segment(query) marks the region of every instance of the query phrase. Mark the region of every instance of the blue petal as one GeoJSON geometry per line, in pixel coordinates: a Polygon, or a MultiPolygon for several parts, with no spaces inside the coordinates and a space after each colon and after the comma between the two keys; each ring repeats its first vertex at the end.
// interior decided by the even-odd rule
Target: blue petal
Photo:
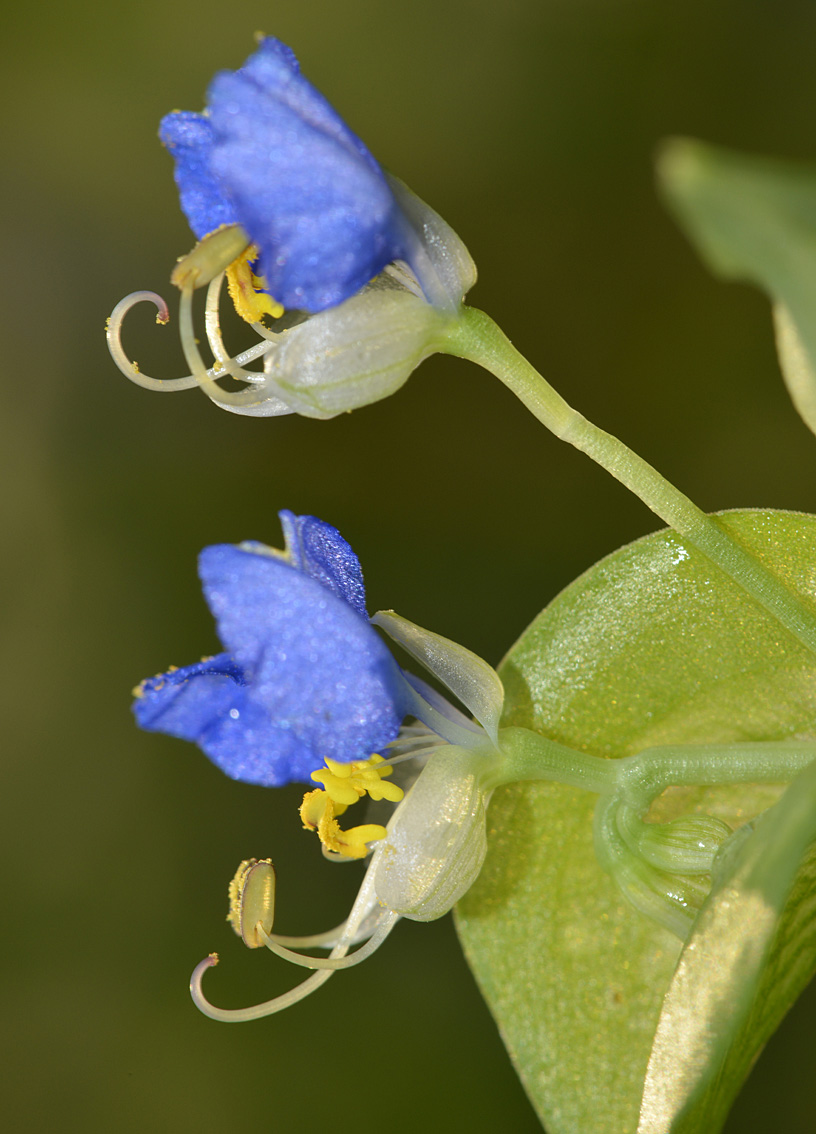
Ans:
{"type": "Polygon", "coordinates": [[[230,710],[243,699],[243,688],[246,683],[243,673],[228,654],[221,654],[189,666],[172,670],[164,674],[145,680],[139,687],[133,708],[138,724],[143,728],[195,741],[223,715],[229,715],[230,710]]]}
{"type": "Polygon", "coordinates": [[[391,261],[404,254],[404,218],[376,161],[316,89],[299,72],[291,52],[274,39],[265,39],[240,71],[219,73],[209,88],[209,116],[215,139],[209,166],[227,197],[235,202],[238,219],[261,250],[260,268],[271,294],[285,306],[315,312],[337,304],[356,292],[391,261]]]}
{"type": "Polygon", "coordinates": [[[294,781],[309,782],[309,773],[322,763],[291,731],[272,722],[263,706],[253,702],[243,673],[228,653],[143,681],[133,707],[138,724],[146,730],[161,732],[197,743],[209,758],[231,778],[265,786],[277,786],[294,781]]]}
{"type": "MultiPolygon", "coordinates": [[[[284,758],[301,762],[303,769],[316,770],[326,756],[341,761],[368,758],[396,736],[400,723],[401,676],[394,660],[372,626],[345,600],[322,583],[276,557],[259,554],[230,545],[218,545],[202,551],[199,564],[205,595],[216,620],[223,644],[233,656],[248,682],[247,698],[253,705],[262,707],[270,724],[293,739],[284,758]]],[[[270,766],[276,766],[276,754],[269,753],[270,766]]]]}
{"type": "Polygon", "coordinates": [[[198,239],[225,224],[236,223],[238,219],[235,206],[223,186],[211,171],[210,161],[214,140],[212,125],[206,116],[189,112],[174,112],[164,117],[160,125],[159,137],[175,159],[175,179],[179,189],[181,205],[193,231],[198,239]]]}
{"type": "Polygon", "coordinates": [[[198,739],[198,744],[208,757],[230,777],[243,782],[266,786],[280,786],[292,782],[310,783],[310,773],[322,765],[322,759],[299,735],[271,720],[264,706],[257,704],[248,689],[244,702],[227,715],[223,716],[198,739]]]}
{"type": "Polygon", "coordinates": [[[364,582],[359,560],[349,544],[333,526],[313,516],[297,516],[289,511],[280,511],[279,516],[283,528],[287,552],[293,566],[315,579],[347,602],[363,617],[367,617],[364,582]]]}

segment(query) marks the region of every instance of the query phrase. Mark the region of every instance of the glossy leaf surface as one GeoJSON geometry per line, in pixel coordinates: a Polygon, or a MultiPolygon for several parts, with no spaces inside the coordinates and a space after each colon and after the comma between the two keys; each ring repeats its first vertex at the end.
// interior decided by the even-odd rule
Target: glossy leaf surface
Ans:
{"type": "MultiPolygon", "coordinates": [[[[550,1134],[715,1131],[762,1044],[807,980],[816,962],[813,913],[807,871],[794,879],[810,839],[812,775],[806,790],[784,796],[787,813],[770,812],[728,861],[684,951],[678,938],[630,908],[594,858],[592,826],[595,797],[587,792],[551,784],[517,784],[497,791],[488,815],[489,851],[481,877],[458,907],[458,926],[466,953],[523,1081],[550,1134]],[[723,1002],[733,1010],[718,1012],[719,1031],[701,1036],[675,1025],[680,1012],[692,1013],[711,976],[712,950],[718,948],[723,1002]],[[765,911],[750,952],[740,949],[754,908],[765,911]],[[729,901],[736,904],[730,922],[723,912],[729,901]]],[[[521,636],[499,669],[508,693],[504,723],[525,726],[595,755],[616,758],[660,744],[781,740],[816,736],[816,659],[711,565],[666,531],[623,548],[596,565],[558,596],[521,636]]],[[[816,518],[788,513],[725,513],[720,521],[790,587],[812,603],[816,592],[816,518]]],[[[695,811],[714,813],[736,828],[777,801],[781,787],[741,785],[708,789],[672,788],[658,802],[652,816],[662,820],[695,811]]]]}

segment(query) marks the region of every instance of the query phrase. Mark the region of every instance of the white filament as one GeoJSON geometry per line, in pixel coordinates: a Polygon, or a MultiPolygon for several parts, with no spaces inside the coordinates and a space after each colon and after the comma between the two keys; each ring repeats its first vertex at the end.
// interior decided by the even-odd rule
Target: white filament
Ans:
{"type": "MultiPolygon", "coordinates": [[[[144,290],[129,294],[117,304],[110,317],[106,332],[110,353],[119,370],[134,383],[147,389],[162,392],[170,392],[193,388],[204,383],[194,373],[174,379],[157,379],[141,372],[135,362],[126,355],[121,340],[122,327],[126,314],[140,302],[152,302],[158,310],[157,322],[163,325],[169,321],[168,307],[164,299],[155,292],[144,290]]],[[[210,387],[214,387],[220,400],[230,397],[215,384],[215,380],[226,372],[233,376],[252,383],[265,382],[263,373],[244,370],[245,365],[266,355],[274,346],[274,339],[263,334],[261,341],[233,357],[226,353],[218,324],[217,307],[214,330],[208,309],[207,334],[218,365],[206,369],[198,353],[198,361],[210,387]]]]}
{"type": "MultiPolygon", "coordinates": [[[[211,1018],[224,1022],[241,1022],[260,1018],[277,1013],[309,995],[327,981],[336,969],[345,966],[338,964],[363,935],[372,939],[348,960],[349,965],[359,963],[379,946],[399,919],[399,915],[392,911],[379,908],[374,887],[374,872],[369,869],[339,938],[325,961],[329,963],[290,991],[263,1003],[241,1009],[221,1009],[211,1004],[202,991],[203,974],[218,962],[217,954],[212,954],[199,963],[192,974],[190,988],[192,999],[200,1011],[211,1018]],[[373,923],[371,916],[376,909],[373,923]],[[376,945],[370,947],[376,938],[376,945]]],[[[324,960],[319,958],[302,958],[298,953],[296,963],[311,966],[324,960]]],[[[281,948],[278,937],[265,935],[268,939],[267,944],[276,951],[281,948]]]]}
{"type": "Polygon", "coordinates": [[[337,970],[354,966],[362,962],[378,949],[398,920],[400,915],[390,910],[384,912],[368,942],[350,956],[345,956],[321,958],[306,956],[285,947],[274,937],[266,933],[259,922],[256,928],[258,935],[273,953],[299,966],[316,970],[330,969],[337,970]]]}
{"type": "MultiPolygon", "coordinates": [[[[220,296],[226,274],[222,272],[209,283],[205,309],[205,326],[209,344],[215,359],[230,376],[237,380],[253,383],[262,383],[266,380],[264,373],[245,369],[225,349],[220,327],[220,296]]],[[[265,341],[255,346],[263,348],[257,351],[257,356],[262,356],[274,347],[274,339],[263,335],[265,341]]],[[[259,328],[261,324],[255,324],[252,328],[259,328]]]]}
{"type": "Polygon", "coordinates": [[[210,398],[220,405],[242,407],[254,406],[265,399],[263,393],[251,387],[235,393],[222,390],[215,380],[213,373],[221,373],[208,371],[201,356],[195,335],[192,312],[194,288],[192,283],[186,283],[181,292],[179,316],[181,345],[187,362],[196,381],[210,398]]]}

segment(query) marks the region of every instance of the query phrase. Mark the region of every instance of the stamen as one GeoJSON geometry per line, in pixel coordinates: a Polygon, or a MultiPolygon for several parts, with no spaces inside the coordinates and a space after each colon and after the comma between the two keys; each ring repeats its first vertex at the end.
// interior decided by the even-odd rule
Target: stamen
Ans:
{"type": "Polygon", "coordinates": [[[393,745],[399,744],[401,739],[406,736],[419,735],[425,737],[435,735],[422,722],[418,722],[412,725],[403,725],[400,729],[397,738],[388,744],[393,745]]]}
{"type": "Polygon", "coordinates": [[[302,936],[295,936],[276,934],[268,934],[271,940],[279,944],[295,948],[311,948],[316,947],[333,948],[345,931],[347,923],[347,919],[339,925],[330,930],[317,934],[302,936]]]}
{"type": "Polygon", "coordinates": [[[197,380],[192,376],[166,380],[159,380],[140,372],[136,362],[128,358],[122,346],[121,339],[122,324],[127,313],[140,302],[152,302],[157,308],[157,322],[163,326],[170,320],[167,305],[163,298],[154,292],[144,290],[132,293],[121,300],[114,309],[108,321],[106,331],[109,350],[114,361],[122,373],[136,384],[148,389],[166,392],[192,388],[197,384],[197,380]]]}
{"type": "Polygon", "coordinates": [[[367,824],[343,830],[337,821],[337,817],[367,794],[375,801],[387,800],[394,803],[401,801],[405,795],[402,788],[385,780],[392,772],[391,764],[375,752],[368,760],[345,763],[326,758],[326,767],[310,774],[313,780],[324,785],[323,789],[305,793],[300,809],[300,816],[305,828],[317,832],[323,846],[324,856],[334,861],[364,859],[370,852],[369,844],[381,840],[386,834],[385,828],[377,824],[367,824]]]}
{"type": "Polygon", "coordinates": [[[276,342],[278,337],[276,333],[271,331],[260,323],[252,323],[251,325],[253,330],[261,337],[272,343],[276,342]]]}
{"type": "Polygon", "coordinates": [[[288,992],[263,1003],[241,1009],[221,1009],[211,1004],[205,996],[201,987],[203,974],[218,963],[218,955],[213,953],[200,962],[191,976],[190,990],[193,1001],[202,1013],[211,1018],[223,1022],[244,1022],[274,1014],[296,1003],[312,993],[331,977],[332,970],[315,972],[303,982],[288,992]]]}
{"type": "MultiPolygon", "coordinates": [[[[162,392],[171,392],[194,388],[200,384],[194,375],[171,379],[156,379],[140,371],[137,363],[129,358],[123,348],[121,341],[122,324],[127,313],[140,302],[152,302],[158,310],[157,323],[164,325],[170,320],[166,301],[156,293],[144,290],[128,295],[116,305],[108,321],[106,331],[109,349],[112,357],[119,369],[129,380],[147,389],[162,392]]],[[[265,339],[230,359],[217,357],[222,369],[213,367],[206,370],[207,378],[214,379],[226,369],[231,374],[228,363],[238,368],[266,354],[271,348],[271,342],[265,339]]],[[[265,381],[264,374],[245,371],[246,381],[265,381]]]]}
{"type": "Polygon", "coordinates": [[[392,770],[379,754],[374,754],[366,761],[343,763],[326,758],[326,768],[311,773],[312,780],[321,783],[333,802],[348,807],[367,794],[376,801],[386,799],[391,802],[400,802],[405,794],[399,786],[384,781],[384,777],[390,776],[392,770]]]}
{"type": "Polygon", "coordinates": [[[229,886],[229,910],[227,918],[235,931],[249,948],[257,948],[266,943],[265,938],[272,928],[274,917],[275,895],[275,872],[271,860],[250,859],[242,862],[229,886]],[[263,936],[259,935],[259,930],[263,930],[263,936]]]}
{"type": "Polygon", "coordinates": [[[285,309],[266,292],[266,281],[253,273],[249,264],[257,259],[258,247],[250,244],[226,269],[229,293],[237,314],[249,324],[261,323],[265,315],[277,320],[283,313],[285,309]]]}
{"type": "Polygon", "coordinates": [[[206,285],[217,275],[224,270],[245,251],[250,242],[246,231],[238,224],[224,225],[203,237],[190,253],[179,259],[171,275],[171,282],[182,291],[189,286],[195,289],[206,285]]]}
{"type": "Polygon", "coordinates": [[[388,757],[384,762],[387,766],[392,767],[403,762],[417,760],[431,755],[448,742],[440,740],[433,744],[422,746],[413,747],[408,750],[404,750],[398,755],[392,757],[388,757]]]}
{"type": "Polygon", "coordinates": [[[367,844],[385,838],[386,828],[377,824],[365,824],[346,830],[341,829],[336,816],[345,812],[347,805],[335,803],[328,793],[319,789],[306,793],[300,808],[300,816],[305,828],[317,832],[323,846],[338,855],[350,859],[362,859],[369,853],[367,844]]]}
{"type": "Polygon", "coordinates": [[[214,379],[213,374],[218,372],[207,370],[200,353],[195,335],[192,312],[193,284],[188,281],[182,290],[180,305],[180,339],[185,358],[196,381],[211,399],[222,405],[241,407],[250,407],[260,404],[263,400],[263,394],[257,390],[250,388],[237,392],[223,391],[214,379]]]}
{"type": "MultiPolygon", "coordinates": [[[[348,918],[340,925],[322,933],[296,937],[271,933],[275,914],[276,874],[271,860],[248,859],[241,862],[228,888],[228,910],[227,919],[236,933],[250,949],[265,945],[268,938],[280,945],[301,948],[321,947],[333,948],[344,935],[348,918]],[[259,928],[263,930],[263,938],[258,933],[259,928]]],[[[373,931],[364,926],[358,935],[359,941],[367,940],[373,931]]]]}
{"type": "MultiPolygon", "coordinates": [[[[278,1012],[296,1003],[312,993],[329,979],[337,966],[314,972],[303,982],[288,992],[263,1003],[241,1009],[220,1009],[211,1004],[204,995],[201,985],[204,973],[218,962],[218,954],[211,954],[197,965],[191,977],[190,989],[193,1000],[201,1012],[213,1019],[225,1022],[241,1022],[261,1018],[278,1012]]],[[[327,960],[336,961],[345,957],[348,951],[356,942],[361,931],[368,926],[372,909],[376,906],[373,871],[368,870],[342,934],[327,960]]],[[[377,936],[380,944],[399,918],[393,910],[378,912],[372,937],[377,936]]],[[[361,949],[350,959],[356,963],[363,950],[361,949]]],[[[276,945],[275,939],[270,936],[269,940],[276,945]]],[[[265,932],[262,927],[255,932],[265,932]]]]}
{"type": "MultiPolygon", "coordinates": [[[[216,360],[227,373],[236,380],[262,384],[266,379],[265,373],[248,370],[238,364],[238,360],[231,357],[225,349],[220,328],[220,296],[225,276],[223,271],[211,281],[208,290],[205,309],[205,326],[209,345],[216,360]]],[[[255,345],[256,357],[264,356],[275,345],[273,339],[255,345]]]]}
{"type": "Polygon", "coordinates": [[[378,949],[399,919],[399,914],[388,909],[383,915],[369,941],[350,956],[321,958],[306,956],[285,947],[274,937],[267,934],[260,923],[256,926],[256,934],[273,953],[299,966],[315,970],[338,970],[352,967],[362,962],[378,949]]]}
{"type": "MultiPolygon", "coordinates": [[[[309,948],[333,949],[346,934],[349,919],[346,919],[343,923],[323,933],[300,936],[293,936],[274,933],[269,933],[269,938],[279,944],[298,949],[309,948]]],[[[349,942],[349,947],[361,944],[368,940],[375,931],[382,915],[382,908],[375,896],[369,903],[369,908],[359,916],[356,930],[349,942]]]]}
{"type": "Polygon", "coordinates": [[[403,759],[412,758],[414,754],[429,752],[447,742],[421,721],[417,721],[411,725],[402,725],[396,738],[386,746],[391,755],[384,762],[390,765],[403,759]]]}

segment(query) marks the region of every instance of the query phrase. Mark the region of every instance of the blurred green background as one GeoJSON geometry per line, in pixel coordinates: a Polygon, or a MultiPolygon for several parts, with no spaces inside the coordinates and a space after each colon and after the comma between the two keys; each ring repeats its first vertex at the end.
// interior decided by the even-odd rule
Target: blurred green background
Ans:
{"type": "MultiPolygon", "coordinates": [[[[752,290],[711,280],[656,199],[651,163],[658,140],[682,132],[741,148],[814,159],[816,6],[807,1],[490,0],[305,0],[297,5],[179,0],[102,6],[76,2],[14,8],[4,16],[2,157],[4,393],[0,405],[5,813],[0,832],[7,887],[2,941],[4,1112],[15,1131],[342,1130],[382,1123],[391,1132],[539,1129],[445,920],[429,926],[404,923],[371,962],[337,977],[314,999],[275,1019],[229,1028],[199,1016],[185,991],[191,967],[211,949],[223,956],[206,987],[216,1003],[233,1006],[268,998],[300,978],[281,961],[244,950],[224,921],[226,885],[240,858],[272,856],[278,866],[280,932],[314,932],[342,919],[359,879],[357,867],[333,871],[297,823],[298,789],[271,792],[227,781],[192,745],[135,731],[128,692],[141,677],[197,658],[218,645],[195,578],[195,555],[205,543],[253,538],[279,543],[277,508],[313,512],[339,526],[362,556],[372,609],[388,605],[497,662],[536,611],[599,556],[657,526],[652,516],[601,471],[551,438],[487,375],[455,359],[431,359],[396,397],[333,422],[244,419],[219,411],[195,391],[164,397],[130,386],[107,359],[103,321],[121,295],[143,286],[165,292],[172,262],[192,245],[155,127],[169,108],[199,109],[212,72],[241,65],[259,28],[294,46],[305,69],[379,158],[441,212],[466,240],[481,270],[473,296],[577,407],[624,439],[708,509],[747,505],[816,510],[816,445],[789,405],[777,375],[767,303],[752,290]]],[[[800,1003],[759,1064],[732,1118],[730,1131],[813,1130],[814,995],[800,1003]]],[[[174,334],[138,313],[127,341],[147,371],[170,377],[183,367],[174,334]]]]}

